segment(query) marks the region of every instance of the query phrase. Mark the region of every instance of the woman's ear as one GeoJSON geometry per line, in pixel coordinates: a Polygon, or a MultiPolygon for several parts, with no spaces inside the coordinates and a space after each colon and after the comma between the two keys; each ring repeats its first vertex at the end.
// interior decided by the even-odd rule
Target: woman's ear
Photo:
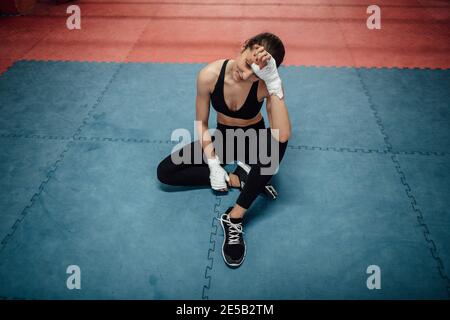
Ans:
{"type": "Polygon", "coordinates": [[[247,45],[249,40],[247,38],[246,42],[245,40],[241,47],[241,52],[240,52],[241,54],[244,50],[245,51],[247,45]]]}

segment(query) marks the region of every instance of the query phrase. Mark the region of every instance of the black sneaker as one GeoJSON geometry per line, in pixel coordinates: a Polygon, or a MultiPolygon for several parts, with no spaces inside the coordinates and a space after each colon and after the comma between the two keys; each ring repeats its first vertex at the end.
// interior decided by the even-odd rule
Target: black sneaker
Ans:
{"type": "Polygon", "coordinates": [[[243,262],[246,254],[246,246],[244,241],[243,236],[242,218],[238,219],[230,218],[229,213],[232,209],[231,207],[217,220],[220,220],[224,235],[224,239],[222,247],[222,254],[225,262],[229,267],[236,268],[240,266],[243,262]]]}
{"type": "MultiPolygon", "coordinates": [[[[244,187],[248,177],[248,175],[251,169],[251,167],[244,163],[240,161],[237,161],[237,165],[234,174],[237,175],[240,181],[240,185],[239,190],[240,188],[241,192],[244,187]]],[[[277,199],[278,195],[278,194],[274,186],[269,183],[265,185],[264,190],[264,194],[268,197],[273,200],[277,199]]]]}

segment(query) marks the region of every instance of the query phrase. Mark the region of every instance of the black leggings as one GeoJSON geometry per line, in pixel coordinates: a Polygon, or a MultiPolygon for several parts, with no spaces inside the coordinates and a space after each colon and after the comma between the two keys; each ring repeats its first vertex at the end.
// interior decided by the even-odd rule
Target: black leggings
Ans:
{"type": "MultiPolygon", "coordinates": [[[[287,146],[287,141],[282,143],[273,138],[269,128],[265,128],[264,118],[259,123],[245,127],[240,127],[228,126],[218,123],[216,131],[212,137],[215,152],[219,157],[222,166],[229,162],[238,160],[248,164],[251,168],[248,178],[236,203],[247,210],[256,198],[263,190],[265,185],[270,181],[283,157],[287,146]],[[256,140],[249,137],[241,140],[241,142],[245,141],[239,149],[245,148],[245,156],[238,152],[238,138],[234,135],[234,153],[231,154],[229,144],[227,150],[227,143],[232,135],[227,137],[227,133],[236,133],[235,129],[242,129],[245,134],[256,133],[256,140]],[[222,134],[223,140],[223,144],[220,144],[217,138],[217,130],[222,134]],[[267,149],[261,149],[259,144],[266,140],[267,149]],[[278,152],[272,152],[274,145],[278,152]],[[273,170],[274,162],[277,168],[273,170]],[[256,129],[251,132],[247,129],[256,129]],[[277,157],[274,156],[278,153],[277,157]]],[[[162,183],[175,186],[203,186],[210,185],[209,174],[209,168],[205,160],[202,148],[198,140],[184,146],[170,155],[160,162],[157,169],[157,174],[158,178],[162,183]],[[188,152],[184,159],[189,159],[188,163],[174,163],[172,156],[183,157],[188,152]]]]}

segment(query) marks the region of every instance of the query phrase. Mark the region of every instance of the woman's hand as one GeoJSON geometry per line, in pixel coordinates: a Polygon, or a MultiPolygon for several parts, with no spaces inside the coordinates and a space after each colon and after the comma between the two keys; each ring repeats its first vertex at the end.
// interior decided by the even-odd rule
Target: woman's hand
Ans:
{"type": "Polygon", "coordinates": [[[230,179],[227,173],[222,167],[220,164],[220,161],[216,154],[215,158],[208,159],[207,163],[210,170],[210,176],[209,176],[212,189],[218,191],[227,191],[227,184],[230,180],[230,179]]]}
{"type": "Polygon", "coordinates": [[[270,95],[275,95],[282,99],[283,97],[282,83],[278,73],[275,60],[262,46],[257,45],[256,49],[254,53],[256,63],[252,63],[251,67],[254,73],[261,79],[265,82],[268,91],[270,95]]]}
{"type": "Polygon", "coordinates": [[[267,64],[268,61],[271,57],[271,55],[266,51],[264,47],[257,44],[255,44],[254,46],[255,48],[255,52],[254,50],[253,56],[255,59],[256,63],[259,67],[260,69],[264,68],[267,64]]]}

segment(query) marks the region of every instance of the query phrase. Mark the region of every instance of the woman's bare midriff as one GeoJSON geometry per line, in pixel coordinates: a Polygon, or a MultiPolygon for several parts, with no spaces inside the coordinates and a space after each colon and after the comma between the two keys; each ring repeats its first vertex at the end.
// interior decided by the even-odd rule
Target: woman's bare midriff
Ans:
{"type": "Polygon", "coordinates": [[[231,126],[245,127],[248,126],[258,123],[263,118],[261,112],[258,113],[258,115],[251,119],[242,119],[230,117],[221,113],[217,112],[217,122],[224,125],[231,126]]]}

